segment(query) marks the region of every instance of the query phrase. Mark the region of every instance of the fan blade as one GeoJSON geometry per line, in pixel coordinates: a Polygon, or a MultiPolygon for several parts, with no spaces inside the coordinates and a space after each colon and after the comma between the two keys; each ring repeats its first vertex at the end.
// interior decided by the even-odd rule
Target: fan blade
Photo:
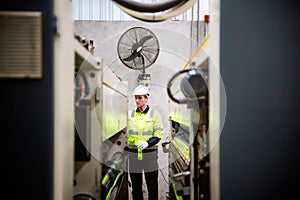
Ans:
{"type": "Polygon", "coordinates": [[[148,40],[154,37],[150,35],[143,37],[139,42],[137,46],[141,46],[148,40]]]}
{"type": "Polygon", "coordinates": [[[142,62],[143,68],[145,64],[144,56],[142,55],[140,57],[142,62]]]}
{"type": "Polygon", "coordinates": [[[130,61],[136,58],[138,54],[135,50],[131,55],[123,59],[125,61],[130,61]]]}
{"type": "Polygon", "coordinates": [[[144,43],[148,40],[154,37],[152,36],[146,36],[142,38],[139,42],[132,45],[132,49],[134,52],[138,50],[139,48],[142,49],[144,43]]]}

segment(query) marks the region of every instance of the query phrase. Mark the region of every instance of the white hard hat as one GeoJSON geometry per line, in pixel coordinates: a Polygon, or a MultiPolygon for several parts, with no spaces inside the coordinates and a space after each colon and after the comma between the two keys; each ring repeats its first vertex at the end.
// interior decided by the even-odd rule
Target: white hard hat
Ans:
{"type": "Polygon", "coordinates": [[[150,96],[150,94],[149,90],[146,86],[142,85],[137,86],[134,90],[133,95],[145,95],[150,96]]]}

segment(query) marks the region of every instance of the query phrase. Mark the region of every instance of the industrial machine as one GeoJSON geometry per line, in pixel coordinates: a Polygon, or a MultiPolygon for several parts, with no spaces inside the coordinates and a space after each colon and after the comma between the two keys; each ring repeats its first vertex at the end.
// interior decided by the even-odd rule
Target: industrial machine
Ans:
{"type": "Polygon", "coordinates": [[[117,172],[124,159],[120,151],[113,154],[111,146],[115,145],[120,146],[121,144],[115,142],[114,138],[123,134],[127,124],[127,84],[121,81],[105,66],[100,58],[95,57],[82,45],[76,41],[74,43],[76,52],[75,59],[75,95],[74,99],[75,115],[75,146],[74,157],[75,161],[74,172],[74,200],[92,199],[96,200],[103,199],[110,199],[106,196],[113,196],[112,191],[116,187],[116,182],[122,174],[117,172]]]}
{"type": "Polygon", "coordinates": [[[185,200],[190,199],[196,200],[201,199],[210,199],[209,156],[209,135],[207,132],[209,124],[209,102],[208,79],[208,58],[206,55],[206,59],[196,65],[195,62],[187,64],[184,69],[173,75],[169,81],[167,87],[167,91],[170,98],[170,114],[169,112],[170,127],[169,140],[163,144],[165,152],[169,154],[169,199],[181,199],[185,200]]]}

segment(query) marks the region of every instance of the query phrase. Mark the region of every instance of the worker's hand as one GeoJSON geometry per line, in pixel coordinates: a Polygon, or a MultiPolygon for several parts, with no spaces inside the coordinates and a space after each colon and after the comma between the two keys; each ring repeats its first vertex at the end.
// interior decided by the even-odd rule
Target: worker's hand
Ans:
{"type": "Polygon", "coordinates": [[[148,147],[149,146],[148,142],[142,141],[143,142],[139,142],[137,146],[139,148],[144,149],[148,147]]]}

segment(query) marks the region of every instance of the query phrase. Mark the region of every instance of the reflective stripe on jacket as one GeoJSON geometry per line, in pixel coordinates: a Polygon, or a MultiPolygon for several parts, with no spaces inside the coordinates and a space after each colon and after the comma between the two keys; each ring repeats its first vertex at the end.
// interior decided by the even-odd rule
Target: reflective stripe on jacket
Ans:
{"type": "MultiPolygon", "coordinates": [[[[142,141],[146,141],[153,137],[157,137],[161,139],[163,136],[163,128],[161,119],[160,114],[156,111],[150,108],[149,109],[147,113],[136,112],[136,110],[132,110],[132,111],[127,114],[129,114],[128,119],[128,128],[127,126],[128,134],[128,146],[131,147],[136,147],[138,143],[142,141]]],[[[152,147],[148,147],[147,149],[157,149],[158,144],[156,144],[156,145],[152,147]]]]}

